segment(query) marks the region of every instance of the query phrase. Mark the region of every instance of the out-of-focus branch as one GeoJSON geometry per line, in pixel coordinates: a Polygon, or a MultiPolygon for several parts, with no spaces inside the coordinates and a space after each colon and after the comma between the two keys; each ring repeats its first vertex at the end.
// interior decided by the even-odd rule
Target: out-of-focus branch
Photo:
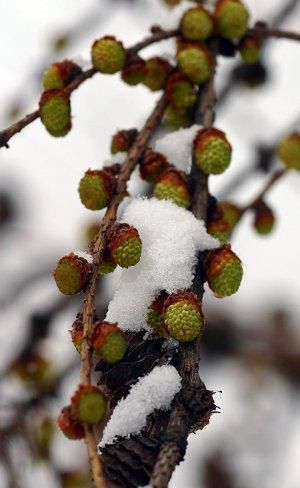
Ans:
{"type": "Polygon", "coordinates": [[[265,38],[279,38],[291,40],[300,41],[300,34],[295,32],[286,31],[274,28],[270,28],[265,26],[266,25],[260,25],[260,23],[256,23],[258,24],[253,28],[248,30],[248,34],[249,34],[256,37],[265,38]]]}
{"type": "MultiPolygon", "coordinates": [[[[8,148],[8,142],[12,137],[23,130],[27,126],[39,118],[39,109],[38,109],[19,120],[4,130],[0,132],[0,148],[4,146],[8,148]]],[[[127,52],[129,56],[155,43],[165,39],[171,38],[177,35],[178,31],[174,30],[166,31],[156,27],[153,34],[144,40],[127,49],[127,52]]],[[[83,72],[72,82],[65,88],[66,93],[70,94],[89,78],[93,77],[97,73],[96,69],[92,67],[83,72]]]]}
{"type": "Polygon", "coordinates": [[[275,183],[285,175],[287,171],[283,168],[278,170],[268,179],[268,180],[261,191],[257,196],[241,209],[241,212],[244,213],[251,209],[253,209],[259,202],[263,200],[263,199],[271,188],[272,188],[275,183]]]}

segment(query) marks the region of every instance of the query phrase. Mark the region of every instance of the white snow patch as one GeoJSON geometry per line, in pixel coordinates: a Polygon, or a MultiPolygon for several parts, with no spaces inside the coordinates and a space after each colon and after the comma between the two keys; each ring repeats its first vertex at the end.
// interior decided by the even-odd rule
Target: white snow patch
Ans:
{"type": "Polygon", "coordinates": [[[168,160],[172,164],[182,171],[189,172],[191,167],[192,147],[194,139],[196,134],[202,127],[199,125],[194,125],[190,127],[185,129],[184,128],[170,133],[157,140],[154,145],[154,150],[163,154],[168,160]]]}
{"type": "Polygon", "coordinates": [[[147,416],[157,409],[166,410],[170,407],[172,401],[175,395],[181,388],[181,379],[179,374],[174,366],[164,365],[165,366],[156,367],[148,374],[140,379],[131,389],[127,397],[119,401],[104,431],[102,440],[99,446],[102,447],[107,444],[113,443],[117,436],[125,437],[130,435],[139,433],[146,424],[147,416]]]}
{"type": "Polygon", "coordinates": [[[72,252],[77,256],[84,259],[90,264],[94,263],[93,262],[93,256],[89,253],[85,251],[80,251],[81,250],[77,251],[72,252]]]}
{"type": "Polygon", "coordinates": [[[206,231],[203,221],[197,220],[192,213],[166,200],[138,198],[129,203],[124,212],[122,221],[126,222],[134,226],[139,232],[143,245],[141,260],[137,265],[131,268],[122,270],[119,286],[108,308],[106,319],[112,322],[118,322],[123,330],[139,331],[143,329],[150,330],[145,322],[148,307],[159,292],[164,289],[169,293],[188,288],[192,285],[195,265],[197,261],[197,251],[218,248],[219,241],[210,236],[206,231]]]}
{"type": "Polygon", "coordinates": [[[115,154],[110,158],[105,160],[104,161],[104,166],[111,166],[115,164],[123,164],[127,157],[127,152],[119,152],[115,154]]]}

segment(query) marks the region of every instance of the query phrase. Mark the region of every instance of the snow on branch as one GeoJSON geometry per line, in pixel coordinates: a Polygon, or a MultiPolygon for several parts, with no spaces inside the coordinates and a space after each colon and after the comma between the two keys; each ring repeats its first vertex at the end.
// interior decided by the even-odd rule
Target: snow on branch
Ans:
{"type": "Polygon", "coordinates": [[[137,434],[145,427],[147,416],[157,409],[168,410],[175,395],[181,389],[181,378],[175,367],[170,365],[163,365],[165,366],[156,367],[148,374],[140,379],[131,389],[127,397],[119,401],[104,431],[102,440],[98,447],[103,447],[107,444],[113,443],[117,436],[127,437],[131,434],[137,434]]]}
{"type": "Polygon", "coordinates": [[[194,270],[197,260],[197,251],[218,248],[219,242],[207,233],[203,222],[196,219],[192,213],[168,201],[155,199],[137,198],[128,205],[123,214],[123,221],[132,225],[139,231],[143,244],[143,249],[140,262],[134,267],[122,271],[119,286],[112,300],[109,305],[106,320],[113,322],[118,322],[120,327],[124,330],[138,331],[144,329],[148,330],[145,320],[150,303],[161,290],[165,290],[170,293],[183,289],[187,289],[192,285],[194,270]]]}

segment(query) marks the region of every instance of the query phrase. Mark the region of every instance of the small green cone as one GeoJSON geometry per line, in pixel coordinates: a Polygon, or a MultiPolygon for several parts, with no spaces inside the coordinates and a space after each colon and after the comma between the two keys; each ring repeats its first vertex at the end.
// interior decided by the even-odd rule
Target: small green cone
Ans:
{"type": "Polygon", "coordinates": [[[214,129],[203,129],[198,132],[194,141],[194,153],[196,162],[201,169],[207,174],[215,174],[215,175],[223,173],[229,166],[231,159],[231,146],[227,140],[223,132],[213,128],[214,129]]]}
{"type": "Polygon", "coordinates": [[[49,133],[50,134],[55,137],[63,137],[71,130],[71,111],[69,95],[62,89],[50,89],[43,92],[39,104],[41,121],[49,133]]]}
{"type": "Polygon", "coordinates": [[[183,16],[181,21],[180,30],[183,37],[189,40],[199,41],[200,40],[204,40],[211,36],[214,28],[213,20],[209,12],[205,9],[199,6],[199,7],[192,8],[186,11],[183,16]]]}
{"type": "Polygon", "coordinates": [[[237,292],[240,286],[243,274],[243,268],[240,259],[231,251],[230,246],[224,246],[211,252],[210,259],[207,269],[207,280],[210,288],[215,294],[219,298],[230,296],[237,292]]]}
{"type": "Polygon", "coordinates": [[[80,385],[78,389],[75,393],[71,399],[72,408],[74,413],[79,421],[85,423],[92,425],[100,423],[104,418],[106,414],[107,407],[107,403],[106,399],[104,395],[100,389],[94,386],[90,385],[80,385]]]}
{"type": "Polygon", "coordinates": [[[124,48],[122,43],[118,41],[112,36],[106,36],[101,39],[95,41],[92,47],[92,53],[91,53],[93,65],[97,71],[106,74],[113,74],[119,72],[123,67],[125,63],[126,56],[126,52],[124,48]]]}
{"type": "Polygon", "coordinates": [[[100,210],[106,207],[110,202],[114,193],[116,183],[114,178],[111,174],[104,170],[88,170],[80,181],[78,190],[81,202],[87,208],[91,210],[100,210]]]}
{"type": "Polygon", "coordinates": [[[95,352],[101,359],[103,361],[109,364],[114,364],[122,360],[125,354],[127,348],[127,344],[126,339],[124,334],[118,326],[119,325],[106,322],[99,321],[94,323],[92,333],[90,338],[90,342],[95,352]]]}
{"type": "Polygon", "coordinates": [[[143,84],[153,91],[158,91],[163,89],[169,72],[170,70],[170,66],[168,62],[164,59],[159,57],[154,57],[146,60],[146,70],[145,75],[143,80],[143,84]]]}
{"type": "Polygon", "coordinates": [[[155,198],[160,199],[164,199],[169,200],[179,206],[185,208],[190,208],[192,201],[191,193],[188,184],[186,175],[182,172],[171,167],[162,173],[158,179],[157,183],[155,185],[153,194],[155,198]]]}
{"type": "Polygon", "coordinates": [[[142,242],[140,238],[137,230],[133,227],[129,225],[124,223],[125,224],[115,224],[112,230],[108,245],[110,253],[115,262],[121,267],[127,268],[136,265],[140,261],[142,250],[142,242]]]}
{"type": "Polygon", "coordinates": [[[213,65],[211,57],[205,45],[197,43],[188,43],[182,45],[179,49],[176,57],[177,61],[177,65],[180,71],[186,75],[189,80],[198,85],[203,83],[209,79],[212,74],[213,70],[213,65]]]}
{"type": "Polygon", "coordinates": [[[227,39],[240,39],[246,32],[248,28],[249,15],[248,11],[244,5],[240,0],[219,0],[216,6],[215,15],[215,20],[217,29],[219,34],[223,37],[227,39]]]}
{"type": "Polygon", "coordinates": [[[277,150],[277,153],[279,157],[284,164],[287,169],[291,169],[295,170],[300,171],[300,133],[293,133],[282,140],[277,150]]]}
{"type": "Polygon", "coordinates": [[[197,298],[196,295],[190,292],[177,292],[179,293],[174,293],[168,297],[164,304],[163,312],[163,316],[167,331],[171,337],[181,342],[191,342],[199,336],[204,326],[204,321],[200,303],[197,298]]]}
{"type": "Polygon", "coordinates": [[[169,77],[166,86],[166,92],[168,99],[173,106],[178,109],[186,109],[190,108],[195,104],[196,100],[196,95],[195,90],[193,85],[182,73],[178,72],[179,73],[175,73],[169,77]]]}
{"type": "Polygon", "coordinates": [[[58,288],[63,294],[68,295],[74,295],[82,291],[86,285],[88,280],[90,268],[89,263],[85,259],[78,256],[72,253],[68,255],[63,257],[59,260],[55,270],[53,274],[56,284],[58,288]]]}

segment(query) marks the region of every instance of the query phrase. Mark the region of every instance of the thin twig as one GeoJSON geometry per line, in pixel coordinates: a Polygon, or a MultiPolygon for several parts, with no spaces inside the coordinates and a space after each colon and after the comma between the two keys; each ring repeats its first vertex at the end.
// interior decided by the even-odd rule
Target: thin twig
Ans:
{"type": "Polygon", "coordinates": [[[300,34],[295,32],[285,31],[280,29],[264,27],[263,27],[258,26],[248,30],[248,34],[258,37],[263,38],[279,38],[291,40],[300,41],[300,34]]]}
{"type": "MultiPolygon", "coordinates": [[[[4,146],[8,148],[8,141],[15,135],[23,130],[27,126],[40,117],[39,108],[11,125],[6,129],[0,132],[0,148],[4,146]]],[[[145,39],[145,40],[138,43],[127,49],[127,53],[129,56],[136,53],[144,48],[162,40],[174,37],[178,34],[177,30],[166,31],[157,27],[153,34],[145,39]]],[[[69,95],[88,79],[92,78],[98,71],[93,67],[86,70],[65,88],[65,90],[69,95]]]]}
{"type": "Polygon", "coordinates": [[[273,173],[264,186],[260,193],[252,200],[246,205],[241,208],[241,213],[243,214],[249,210],[253,209],[258,203],[262,201],[265,196],[268,192],[278,180],[284,176],[287,172],[284,168],[282,168],[273,173]]]}
{"type": "MultiPolygon", "coordinates": [[[[149,117],[144,127],[139,133],[134,143],[130,149],[126,160],[122,165],[117,181],[117,185],[116,194],[108,207],[100,229],[92,247],[91,251],[93,255],[93,265],[92,274],[83,306],[83,335],[82,348],[81,379],[81,384],[90,384],[91,366],[91,356],[88,341],[88,337],[93,323],[95,308],[95,304],[94,300],[97,283],[97,278],[98,274],[97,270],[99,262],[106,245],[106,240],[107,232],[115,222],[117,217],[117,212],[120,202],[120,197],[124,192],[131,174],[146,149],[155,130],[160,123],[167,104],[166,96],[162,95],[152,113],[149,117]]],[[[104,488],[106,484],[101,460],[97,452],[97,448],[95,436],[93,429],[85,427],[85,437],[89,455],[90,464],[96,488],[104,488]]]]}

